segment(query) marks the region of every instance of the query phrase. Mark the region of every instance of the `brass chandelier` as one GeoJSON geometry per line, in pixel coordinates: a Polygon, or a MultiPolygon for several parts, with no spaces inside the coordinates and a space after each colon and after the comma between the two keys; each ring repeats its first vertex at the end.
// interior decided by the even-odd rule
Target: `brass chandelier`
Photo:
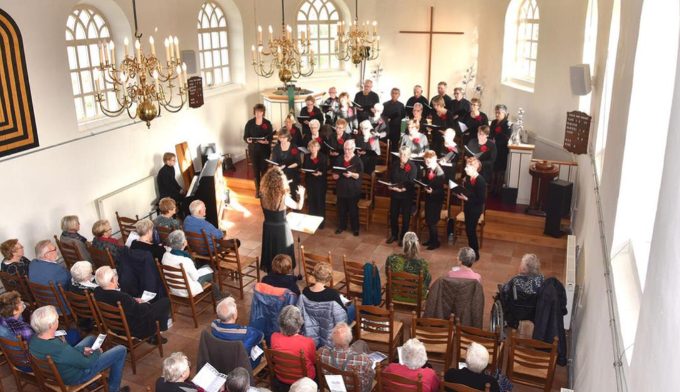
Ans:
{"type": "Polygon", "coordinates": [[[338,36],[335,42],[335,56],[342,61],[351,61],[355,66],[360,64],[364,61],[374,60],[378,58],[380,49],[380,38],[377,34],[377,21],[372,22],[372,35],[370,31],[371,27],[369,20],[364,24],[359,25],[358,20],[358,0],[355,0],[355,6],[356,16],[352,25],[347,29],[344,21],[338,23],[338,36]]]}
{"type": "Polygon", "coordinates": [[[285,24],[284,0],[282,0],[282,29],[281,38],[275,38],[273,35],[273,30],[271,25],[269,26],[268,49],[264,49],[262,34],[262,27],[258,25],[258,43],[257,48],[253,44],[252,49],[253,62],[252,63],[255,73],[259,76],[269,78],[278,70],[278,78],[286,85],[293,79],[311,76],[314,71],[315,62],[314,53],[310,45],[310,32],[308,27],[306,33],[303,31],[300,39],[292,38],[292,28],[285,24]],[[265,57],[271,56],[268,67],[265,67],[265,57]],[[308,69],[304,71],[306,61],[308,69]]]}
{"type": "Polygon", "coordinates": [[[181,63],[178,38],[170,36],[164,40],[166,61],[164,66],[160,59],[156,57],[155,46],[153,37],[149,37],[151,54],[148,56],[142,53],[140,40],[142,36],[137,29],[136,2],[132,0],[135,26],[134,56],[130,54],[129,42],[127,36],[124,41],[125,49],[125,57],[118,68],[116,64],[115,47],[113,41],[101,43],[99,47],[100,66],[93,71],[96,82],[96,95],[95,100],[99,105],[100,110],[107,116],[114,117],[126,112],[131,119],[140,118],[150,129],[150,123],[160,112],[161,108],[165,108],[168,112],[175,113],[180,111],[186,103],[188,96],[186,64],[181,63]],[[118,109],[111,110],[105,107],[105,96],[101,93],[100,78],[100,73],[106,84],[112,84],[118,109]],[[173,99],[175,95],[179,95],[179,102],[173,105],[173,99]],[[136,109],[132,109],[136,104],[136,109]]]}

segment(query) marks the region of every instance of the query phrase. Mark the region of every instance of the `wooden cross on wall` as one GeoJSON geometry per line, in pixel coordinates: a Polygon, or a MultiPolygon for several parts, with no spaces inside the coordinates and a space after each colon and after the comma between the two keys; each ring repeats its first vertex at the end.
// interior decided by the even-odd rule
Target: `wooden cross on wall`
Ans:
{"type": "Polygon", "coordinates": [[[432,59],[432,43],[433,35],[437,34],[450,35],[463,35],[465,32],[457,32],[435,31],[433,29],[433,25],[434,7],[430,7],[430,18],[429,31],[400,31],[400,33],[409,34],[429,34],[428,65],[427,88],[427,97],[430,98],[431,67],[432,59]]]}

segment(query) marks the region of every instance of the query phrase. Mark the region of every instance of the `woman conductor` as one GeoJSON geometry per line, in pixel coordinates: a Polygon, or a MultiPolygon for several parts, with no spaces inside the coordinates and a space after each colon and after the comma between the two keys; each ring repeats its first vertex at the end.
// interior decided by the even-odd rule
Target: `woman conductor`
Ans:
{"type": "Polygon", "coordinates": [[[253,167],[256,192],[256,198],[260,198],[260,179],[267,169],[267,164],[265,160],[269,158],[271,151],[270,144],[273,139],[273,130],[272,125],[264,116],[266,112],[266,107],[262,104],[256,104],[253,109],[254,117],[246,123],[243,140],[248,143],[248,151],[253,167]]]}
{"type": "Polygon", "coordinates": [[[478,221],[483,211],[486,195],[486,182],[483,177],[479,174],[482,168],[481,162],[476,158],[467,158],[465,170],[467,176],[464,181],[464,188],[471,192],[469,197],[462,194],[455,194],[458,198],[465,201],[464,205],[465,227],[466,233],[468,240],[469,247],[475,251],[475,260],[479,260],[479,246],[476,231],[478,221]]]}

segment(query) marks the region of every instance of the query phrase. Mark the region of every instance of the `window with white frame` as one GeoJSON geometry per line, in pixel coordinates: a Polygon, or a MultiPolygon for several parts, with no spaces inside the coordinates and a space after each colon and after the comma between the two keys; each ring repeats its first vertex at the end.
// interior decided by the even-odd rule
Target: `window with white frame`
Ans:
{"type": "Polygon", "coordinates": [[[536,0],[511,0],[506,13],[503,62],[502,82],[533,92],[536,73],[539,35],[539,8],[536,0]]]}
{"type": "Polygon", "coordinates": [[[198,15],[198,22],[197,26],[198,32],[199,63],[204,86],[216,86],[231,83],[229,61],[228,28],[225,14],[219,5],[213,2],[207,2],[202,5],[198,15]]]}
{"type": "Polygon", "coordinates": [[[329,0],[305,0],[300,6],[297,13],[297,32],[299,37],[309,29],[310,45],[315,54],[316,68],[322,70],[336,70],[340,69],[340,63],[333,53],[334,48],[333,43],[337,37],[337,24],[340,19],[339,11],[335,4],[329,0]]]}
{"type": "MultiPolygon", "coordinates": [[[[104,116],[95,100],[95,87],[93,69],[99,66],[99,43],[111,40],[111,32],[108,23],[100,12],[90,6],[78,5],[67,18],[65,33],[70,74],[77,118],[80,123],[104,116]]],[[[110,110],[117,110],[118,106],[112,84],[104,82],[100,75],[100,85],[104,101],[104,107],[110,110]]]]}

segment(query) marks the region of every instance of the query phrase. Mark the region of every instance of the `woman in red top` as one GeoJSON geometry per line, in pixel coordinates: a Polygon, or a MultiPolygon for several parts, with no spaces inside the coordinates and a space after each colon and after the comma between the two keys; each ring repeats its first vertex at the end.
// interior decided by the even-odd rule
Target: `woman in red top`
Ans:
{"type": "MultiPolygon", "coordinates": [[[[300,351],[303,351],[306,364],[306,375],[301,375],[302,377],[306,376],[312,379],[315,377],[316,350],[315,343],[313,339],[299,334],[301,328],[304,323],[300,310],[291,304],[282,309],[278,319],[279,328],[281,332],[276,332],[271,335],[271,349],[281,351],[298,356],[300,355],[300,351]]],[[[292,384],[298,379],[287,379],[277,375],[277,379],[281,382],[288,385],[292,384]]]]}
{"type": "Polygon", "coordinates": [[[394,363],[389,364],[383,372],[397,375],[414,380],[418,380],[418,376],[422,375],[422,392],[437,392],[439,389],[439,379],[433,369],[429,367],[424,367],[427,362],[427,354],[424,344],[417,339],[414,338],[407,341],[403,346],[401,354],[401,358],[404,364],[394,363]]]}

